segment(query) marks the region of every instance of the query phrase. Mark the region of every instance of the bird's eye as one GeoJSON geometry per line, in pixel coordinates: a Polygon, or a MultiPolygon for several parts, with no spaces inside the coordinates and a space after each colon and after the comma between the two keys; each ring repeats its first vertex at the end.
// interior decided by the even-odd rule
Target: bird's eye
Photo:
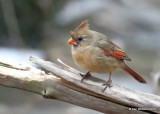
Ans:
{"type": "Polygon", "coordinates": [[[78,41],[82,41],[83,39],[84,38],[80,37],[79,36],[78,41]]]}

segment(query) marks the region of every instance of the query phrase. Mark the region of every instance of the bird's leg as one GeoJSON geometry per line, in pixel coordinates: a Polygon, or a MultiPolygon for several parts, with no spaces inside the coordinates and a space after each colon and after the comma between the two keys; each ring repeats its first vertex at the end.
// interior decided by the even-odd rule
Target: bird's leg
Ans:
{"type": "Polygon", "coordinates": [[[82,75],[81,84],[85,78],[86,79],[91,76],[91,74],[89,70],[86,74],[81,74],[80,72],[81,77],[82,75]]]}
{"type": "Polygon", "coordinates": [[[102,91],[103,93],[109,86],[109,88],[112,87],[111,84],[112,83],[111,76],[111,72],[109,73],[109,77],[108,81],[103,84],[105,87],[102,91]]]}

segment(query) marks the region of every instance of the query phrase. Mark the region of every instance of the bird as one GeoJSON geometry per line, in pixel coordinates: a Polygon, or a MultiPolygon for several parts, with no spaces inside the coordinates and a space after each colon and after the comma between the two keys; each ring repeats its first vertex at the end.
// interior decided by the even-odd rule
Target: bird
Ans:
{"type": "Polygon", "coordinates": [[[89,27],[89,20],[83,20],[85,21],[81,22],[79,26],[74,30],[70,32],[70,38],[67,42],[67,44],[71,45],[71,49],[72,57],[74,62],[77,66],[86,70],[87,72],[84,74],[79,73],[82,77],[81,82],[82,84],[83,80],[91,76],[91,72],[102,73],[109,73],[109,77],[107,81],[103,84],[105,86],[103,90],[101,91],[104,92],[109,86],[109,88],[112,87],[111,84],[112,83],[111,76],[112,72],[116,70],[117,68],[121,68],[122,69],[133,77],[138,81],[141,83],[147,83],[146,80],[133,70],[127,65],[126,65],[125,61],[132,61],[122,49],[112,42],[110,38],[103,34],[92,30],[89,27]]]}

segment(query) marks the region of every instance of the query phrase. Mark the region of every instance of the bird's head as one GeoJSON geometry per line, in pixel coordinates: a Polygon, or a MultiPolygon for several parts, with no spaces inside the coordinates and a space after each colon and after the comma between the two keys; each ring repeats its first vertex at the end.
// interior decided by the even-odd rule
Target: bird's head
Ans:
{"type": "Polygon", "coordinates": [[[81,46],[85,46],[90,45],[88,44],[92,41],[90,41],[91,37],[91,35],[89,31],[89,27],[88,20],[86,20],[82,22],[75,30],[70,32],[70,34],[71,38],[67,41],[67,44],[73,45],[75,47],[81,46]]]}

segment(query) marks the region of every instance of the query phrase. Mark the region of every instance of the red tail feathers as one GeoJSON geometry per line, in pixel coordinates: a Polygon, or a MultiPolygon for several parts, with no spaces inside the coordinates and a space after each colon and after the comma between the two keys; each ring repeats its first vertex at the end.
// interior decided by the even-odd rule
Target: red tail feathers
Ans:
{"type": "Polygon", "coordinates": [[[122,68],[123,70],[132,76],[138,81],[142,83],[148,83],[144,80],[146,79],[144,79],[138,74],[126,65],[123,67],[122,68]]]}

